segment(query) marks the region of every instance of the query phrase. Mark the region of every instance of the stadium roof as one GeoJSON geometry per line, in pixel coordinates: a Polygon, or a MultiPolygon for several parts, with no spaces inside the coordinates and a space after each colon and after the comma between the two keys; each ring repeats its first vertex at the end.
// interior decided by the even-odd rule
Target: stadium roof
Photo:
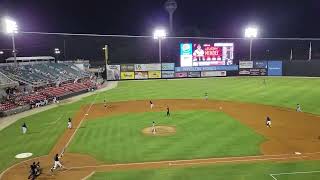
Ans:
{"type": "MultiPolygon", "coordinates": [[[[55,58],[51,56],[35,56],[33,57],[16,57],[17,62],[22,62],[37,61],[48,61],[55,60],[55,58]]],[[[7,58],[6,61],[7,62],[13,62],[15,61],[14,57],[9,57],[11,58],[7,58]]]]}

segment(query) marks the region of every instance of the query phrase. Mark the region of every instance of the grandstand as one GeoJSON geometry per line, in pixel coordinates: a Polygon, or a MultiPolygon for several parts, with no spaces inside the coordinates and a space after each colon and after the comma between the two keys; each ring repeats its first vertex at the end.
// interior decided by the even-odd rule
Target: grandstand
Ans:
{"type": "Polygon", "coordinates": [[[10,58],[7,59],[7,63],[0,64],[0,93],[1,97],[0,110],[0,116],[4,116],[17,113],[16,109],[20,109],[24,110],[46,105],[50,103],[53,103],[57,100],[65,98],[89,91],[96,88],[96,84],[92,79],[92,74],[80,68],[76,65],[70,62],[64,63],[62,62],[56,63],[49,57],[43,56],[45,57],[18,57],[18,64],[10,63],[11,62],[10,58]]]}

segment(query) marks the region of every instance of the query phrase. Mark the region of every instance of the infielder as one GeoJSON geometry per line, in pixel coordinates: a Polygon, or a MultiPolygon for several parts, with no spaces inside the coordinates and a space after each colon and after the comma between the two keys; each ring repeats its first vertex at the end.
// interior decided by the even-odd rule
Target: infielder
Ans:
{"type": "Polygon", "coordinates": [[[152,133],[155,134],[156,134],[156,130],[155,123],[153,120],[152,127],[152,133]]]}
{"type": "Polygon", "coordinates": [[[22,130],[22,133],[25,134],[27,133],[27,127],[26,123],[23,123],[22,128],[21,126],[22,130]]]}
{"type": "Polygon", "coordinates": [[[72,125],[71,118],[70,119],[69,117],[68,121],[67,125],[68,123],[67,127],[68,129],[72,129],[72,125]]]}
{"type": "Polygon", "coordinates": [[[266,121],[266,126],[270,128],[271,128],[271,121],[270,117],[267,116],[266,121]]]}
{"type": "Polygon", "coordinates": [[[208,93],[206,91],[205,95],[205,99],[207,102],[208,98],[208,93]]]}
{"type": "Polygon", "coordinates": [[[170,115],[170,110],[168,105],[167,107],[167,113],[166,114],[168,118],[170,115]]]}
{"type": "Polygon", "coordinates": [[[150,101],[150,108],[153,109],[154,105],[152,101],[150,101]]]}
{"type": "Polygon", "coordinates": [[[107,106],[106,99],[104,99],[104,106],[106,110],[107,108],[107,106]]]}
{"type": "Polygon", "coordinates": [[[62,157],[60,155],[60,158],[58,154],[56,154],[54,158],[54,165],[50,170],[52,173],[54,169],[55,170],[57,167],[62,168],[63,168],[63,165],[61,164],[59,159],[62,157]]]}
{"type": "Polygon", "coordinates": [[[297,104],[296,112],[297,111],[298,112],[302,112],[302,110],[300,104],[297,104]]]}

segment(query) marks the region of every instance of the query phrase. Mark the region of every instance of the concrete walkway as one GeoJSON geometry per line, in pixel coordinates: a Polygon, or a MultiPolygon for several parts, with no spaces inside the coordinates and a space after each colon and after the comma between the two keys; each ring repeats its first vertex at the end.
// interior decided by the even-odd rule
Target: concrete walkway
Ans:
{"type": "Polygon", "coordinates": [[[57,104],[51,104],[47,106],[42,106],[44,107],[37,108],[30,110],[17,114],[10,116],[2,118],[0,118],[0,131],[14,123],[20,119],[25,117],[30,116],[34,114],[48,110],[59,106],[76,102],[82,99],[83,98],[90,96],[96,93],[97,92],[102,92],[107,91],[111,89],[116,88],[118,84],[119,83],[115,81],[111,81],[107,83],[107,86],[100,89],[94,92],[90,92],[76,96],[63,100],[61,103],[57,104]]]}

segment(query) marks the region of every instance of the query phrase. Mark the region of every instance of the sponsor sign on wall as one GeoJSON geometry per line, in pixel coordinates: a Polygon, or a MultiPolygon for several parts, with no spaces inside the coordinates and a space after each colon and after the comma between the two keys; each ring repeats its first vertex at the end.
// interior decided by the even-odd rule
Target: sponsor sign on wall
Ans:
{"type": "Polygon", "coordinates": [[[135,73],[133,72],[121,72],[121,79],[134,79],[135,73]]]}
{"type": "Polygon", "coordinates": [[[108,65],[107,68],[107,80],[120,80],[120,65],[108,65]]]}
{"type": "Polygon", "coordinates": [[[269,61],[268,64],[268,75],[271,76],[282,76],[282,61],[269,61]]]}
{"type": "Polygon", "coordinates": [[[188,77],[188,73],[186,72],[176,72],[175,75],[175,77],[180,78],[188,77]]]}
{"type": "Polygon", "coordinates": [[[161,71],[148,71],[148,78],[151,79],[157,79],[161,78],[161,71]]]}
{"type": "Polygon", "coordinates": [[[268,65],[268,62],[266,61],[254,61],[254,68],[256,68],[267,69],[268,65]]]}
{"type": "Polygon", "coordinates": [[[188,72],[188,77],[201,77],[201,73],[199,72],[188,72]]]}
{"type": "Polygon", "coordinates": [[[248,69],[253,68],[253,61],[239,61],[239,69],[248,69]]]}
{"type": "Polygon", "coordinates": [[[240,69],[239,71],[239,75],[252,76],[266,76],[267,74],[267,69],[256,68],[252,68],[250,69],[240,69]]]}
{"type": "Polygon", "coordinates": [[[134,70],[137,71],[160,71],[161,69],[161,64],[135,64],[134,66],[134,70]]]}
{"type": "Polygon", "coordinates": [[[232,65],[228,66],[216,66],[200,67],[176,67],[175,70],[177,72],[181,72],[198,71],[238,71],[238,65],[232,65]]]}
{"type": "Polygon", "coordinates": [[[121,72],[133,72],[135,70],[135,66],[132,64],[122,64],[121,67],[121,72]]]}
{"type": "Polygon", "coordinates": [[[162,67],[161,67],[163,71],[174,71],[175,69],[175,64],[173,63],[162,63],[162,67]]]}
{"type": "Polygon", "coordinates": [[[148,79],[148,72],[135,72],[135,79],[148,79]]]}
{"type": "Polygon", "coordinates": [[[226,71],[205,71],[201,72],[201,77],[222,77],[227,75],[226,71]]]}
{"type": "Polygon", "coordinates": [[[162,78],[174,78],[175,76],[175,72],[173,71],[162,71],[162,78]]]}

